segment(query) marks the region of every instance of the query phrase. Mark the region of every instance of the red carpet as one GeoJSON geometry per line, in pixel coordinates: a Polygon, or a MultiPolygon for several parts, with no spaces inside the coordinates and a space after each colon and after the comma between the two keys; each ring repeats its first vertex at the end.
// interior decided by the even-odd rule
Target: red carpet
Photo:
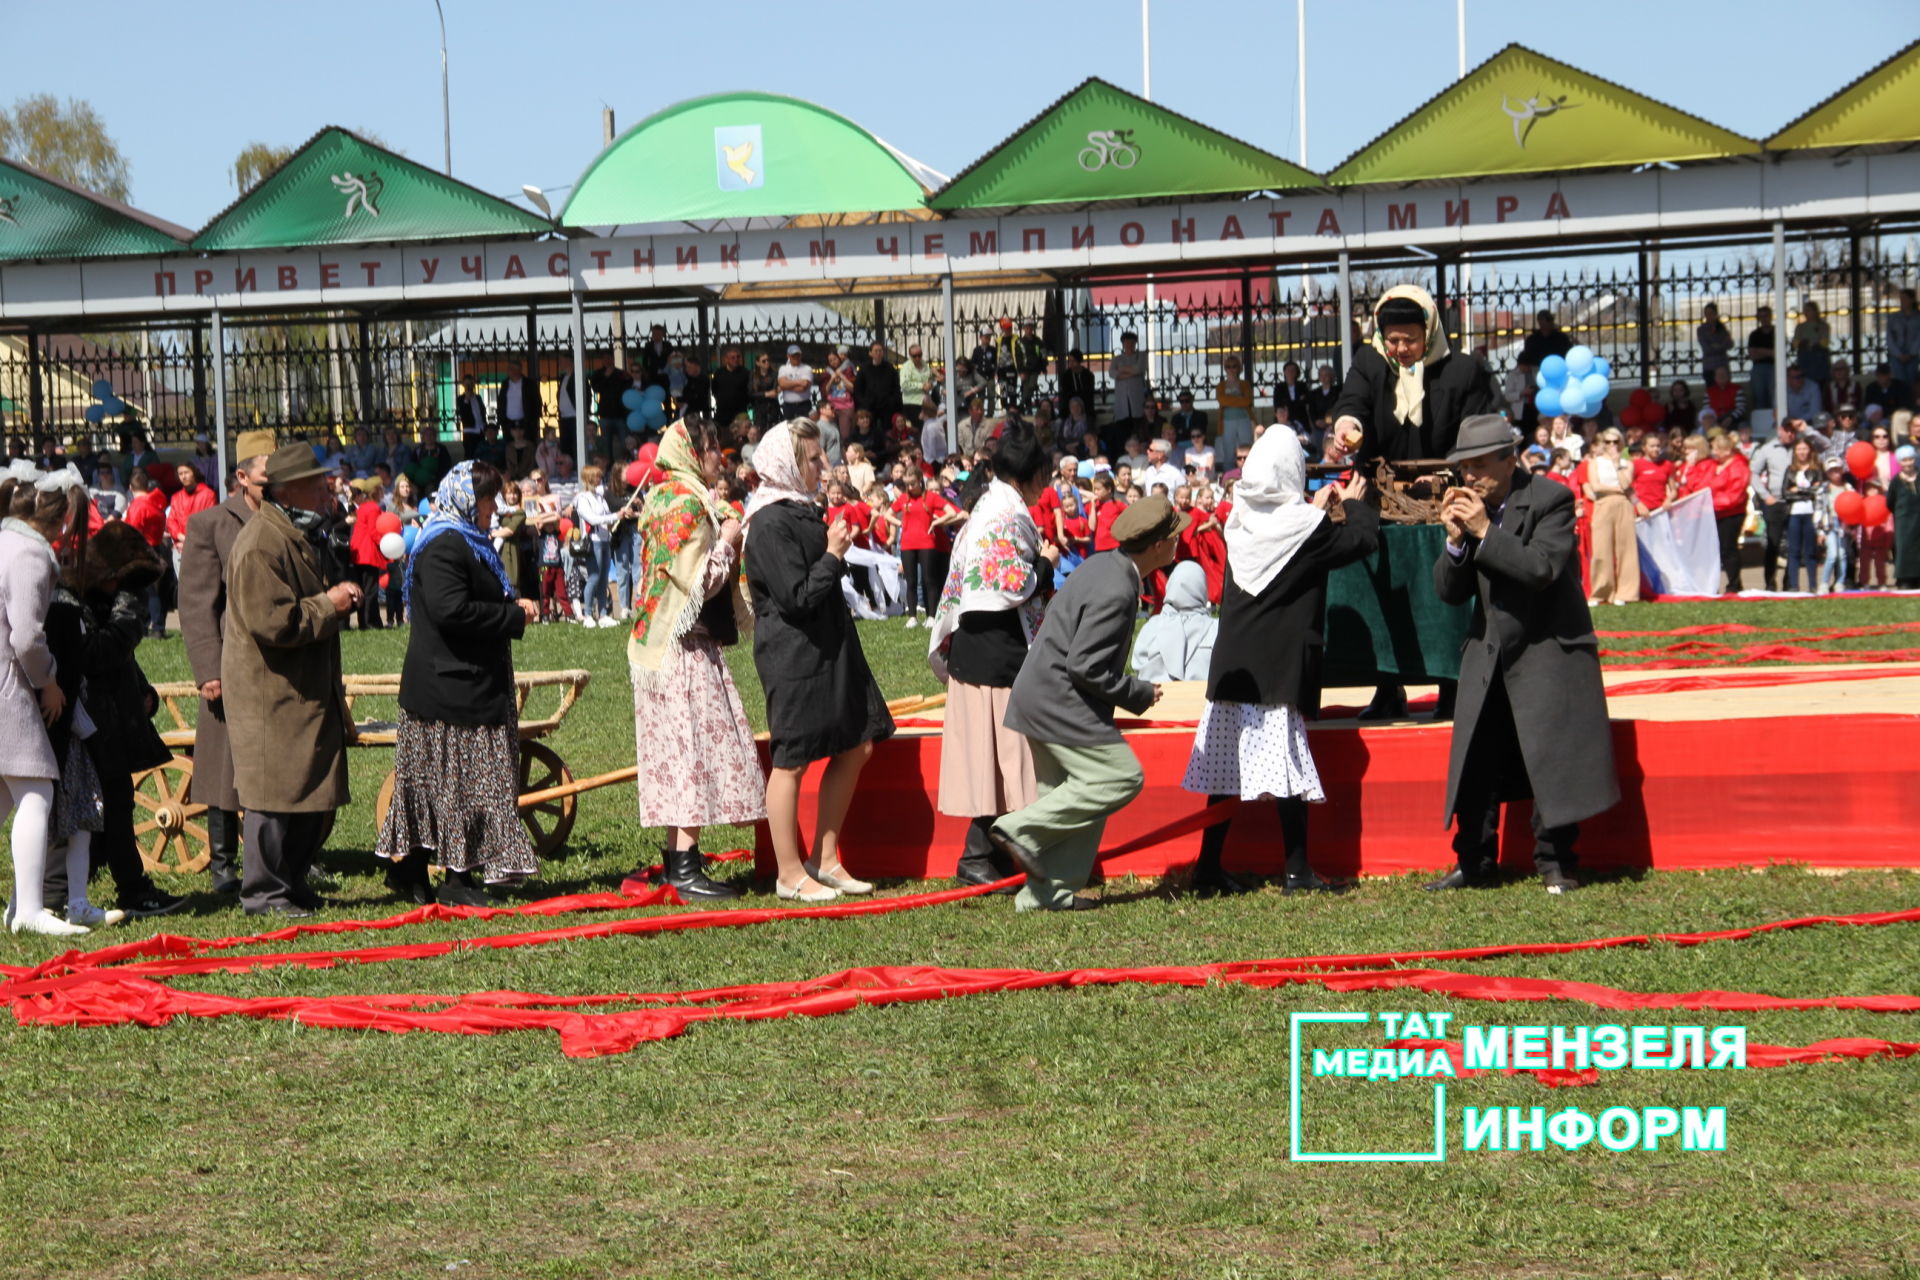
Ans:
{"type": "MultiPolygon", "coordinates": [[[[1583,825],[1579,849],[1583,866],[1593,870],[1694,869],[1789,861],[1832,867],[1920,865],[1920,787],[1914,786],[1914,761],[1920,761],[1920,717],[1851,715],[1690,722],[1617,721],[1612,725],[1623,800],[1614,810],[1583,825]]],[[[1313,729],[1311,740],[1329,803],[1313,807],[1311,837],[1316,866],[1324,873],[1384,875],[1451,865],[1452,856],[1442,817],[1450,726],[1313,729]]],[[[845,864],[857,875],[883,877],[950,876],[965,836],[966,821],[936,815],[940,737],[900,737],[879,746],[863,774],[842,847],[845,864]]],[[[1179,790],[1192,735],[1188,731],[1129,733],[1148,780],[1144,794],[1109,822],[1104,848],[1111,851],[1205,806],[1202,799],[1179,790]]],[[[1248,805],[1233,824],[1226,861],[1230,869],[1270,873],[1279,870],[1278,828],[1271,806],[1248,805]]],[[[1106,861],[1107,873],[1156,875],[1187,865],[1197,856],[1200,836],[1193,832],[1106,861]]],[[[1515,807],[1503,838],[1503,863],[1530,870],[1531,840],[1524,806],[1515,807]]],[[[808,774],[801,814],[810,820],[820,768],[808,774]]],[[[773,866],[763,825],[757,853],[763,874],[773,866]]]]}

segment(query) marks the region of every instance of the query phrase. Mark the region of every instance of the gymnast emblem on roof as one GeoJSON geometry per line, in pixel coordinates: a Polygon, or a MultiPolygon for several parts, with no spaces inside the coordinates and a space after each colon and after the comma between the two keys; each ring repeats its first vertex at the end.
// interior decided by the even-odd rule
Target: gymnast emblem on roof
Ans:
{"type": "Polygon", "coordinates": [[[19,197],[13,196],[11,197],[0,197],[0,223],[17,226],[18,224],[14,216],[14,212],[18,202],[19,197]]]}
{"type": "Polygon", "coordinates": [[[1516,106],[1506,94],[1502,95],[1502,109],[1512,122],[1516,146],[1523,149],[1537,121],[1567,109],[1572,109],[1580,105],[1568,102],[1568,95],[1553,96],[1536,94],[1525,99],[1516,106]]]}
{"type": "Polygon", "coordinates": [[[377,201],[385,185],[376,172],[370,171],[364,178],[350,172],[332,176],[331,181],[338,191],[347,197],[343,218],[350,219],[357,209],[362,209],[376,219],[381,216],[377,201]]]}

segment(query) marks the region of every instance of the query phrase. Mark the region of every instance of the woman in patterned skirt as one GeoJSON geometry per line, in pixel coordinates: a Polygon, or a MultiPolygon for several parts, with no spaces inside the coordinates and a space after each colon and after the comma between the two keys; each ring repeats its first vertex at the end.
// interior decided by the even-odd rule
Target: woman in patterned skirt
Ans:
{"type": "Polygon", "coordinates": [[[482,886],[515,884],[537,871],[537,858],[518,813],[518,720],[511,646],[538,613],[534,603],[517,597],[488,533],[502,484],[501,473],[486,462],[456,465],[436,490],[433,514],[421,529],[407,564],[404,593],[413,622],[401,678],[394,795],[375,852],[389,861],[388,884],[418,904],[436,901],[426,870],[430,859],[447,868],[436,899],[457,905],[500,905],[482,886]]]}
{"type": "MultiPolygon", "coordinates": [[[[1320,695],[1321,621],[1330,571],[1368,556],[1376,547],[1378,516],[1362,502],[1368,485],[1363,477],[1322,487],[1310,504],[1304,494],[1305,458],[1294,432],[1269,429],[1255,444],[1245,464],[1225,530],[1227,563],[1222,610],[1209,673],[1207,700],[1181,787],[1208,796],[1209,805],[1274,798],[1285,844],[1285,893],[1342,888],[1315,875],[1307,859],[1307,804],[1325,800],[1305,731],[1305,717],[1317,715],[1320,695]],[[1341,500],[1344,522],[1332,523],[1326,514],[1335,499],[1341,500]]],[[[1238,893],[1246,889],[1221,868],[1229,824],[1222,822],[1206,829],[1193,883],[1201,892],[1238,893]]]]}
{"type": "MultiPolygon", "coordinates": [[[[633,685],[639,810],[642,825],[667,827],[664,857],[666,882],[684,899],[733,899],[738,890],[707,878],[698,844],[701,829],[710,825],[755,823],[765,816],[763,780],[753,735],[722,651],[752,622],[740,586],[741,523],[712,490],[725,466],[717,430],[710,420],[698,417],[672,424],[662,437],[654,463],[664,474],[648,493],[639,515],[637,580],[628,656],[633,685]]],[[[637,871],[622,887],[631,890],[642,877],[637,871]]]]}

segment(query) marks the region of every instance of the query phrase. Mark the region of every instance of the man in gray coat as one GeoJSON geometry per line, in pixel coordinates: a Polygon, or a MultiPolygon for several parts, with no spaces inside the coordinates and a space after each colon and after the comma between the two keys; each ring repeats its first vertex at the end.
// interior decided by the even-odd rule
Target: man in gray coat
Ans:
{"type": "Polygon", "coordinates": [[[1459,866],[1428,889],[1458,889],[1493,883],[1502,801],[1532,797],[1536,868],[1550,894],[1576,889],[1574,844],[1580,821],[1611,808],[1620,799],[1596,640],[1581,587],[1571,490],[1533,477],[1516,463],[1517,435],[1503,416],[1479,415],[1465,419],[1447,461],[1460,468],[1464,485],[1445,494],[1440,513],[1448,542],[1434,566],[1435,591],[1446,604],[1477,603],[1461,662],[1457,709],[1452,732],[1445,821],[1459,820],[1453,843],[1459,866]]]}
{"type": "Polygon", "coordinates": [[[202,695],[193,751],[192,795],[196,802],[206,805],[212,887],[217,893],[236,894],[240,891],[239,860],[240,825],[221,681],[222,630],[227,601],[225,574],[235,540],[259,508],[264,493],[266,460],[276,446],[272,431],[258,430],[241,433],[237,443],[238,462],[232,490],[224,502],[190,516],[180,554],[178,618],[192,673],[202,695]]]}
{"type": "Polygon", "coordinates": [[[1107,818],[1138,795],[1145,783],[1139,762],[1113,723],[1116,706],[1141,714],[1160,699],[1160,688],[1125,671],[1143,580],[1174,560],[1178,535],[1190,521],[1161,496],[1134,502],[1112,525],[1118,549],[1093,555],[1075,570],[1052,601],[1011,691],[1003,724],[1030,739],[1038,794],[1035,803],[996,820],[988,839],[1028,874],[1016,900],[1016,910],[1082,910],[1099,904],[1074,895],[1089,879],[1107,818]]]}

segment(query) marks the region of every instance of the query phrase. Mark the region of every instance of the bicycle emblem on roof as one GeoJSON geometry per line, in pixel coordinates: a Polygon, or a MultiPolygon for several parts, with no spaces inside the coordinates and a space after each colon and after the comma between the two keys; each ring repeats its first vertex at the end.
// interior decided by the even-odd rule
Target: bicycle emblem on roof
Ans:
{"type": "Polygon", "coordinates": [[[1141,147],[1130,140],[1135,130],[1095,130],[1086,135],[1088,145],[1079,152],[1077,158],[1079,166],[1085,171],[1096,172],[1110,164],[1118,170],[1132,169],[1141,157],[1141,147]]]}

